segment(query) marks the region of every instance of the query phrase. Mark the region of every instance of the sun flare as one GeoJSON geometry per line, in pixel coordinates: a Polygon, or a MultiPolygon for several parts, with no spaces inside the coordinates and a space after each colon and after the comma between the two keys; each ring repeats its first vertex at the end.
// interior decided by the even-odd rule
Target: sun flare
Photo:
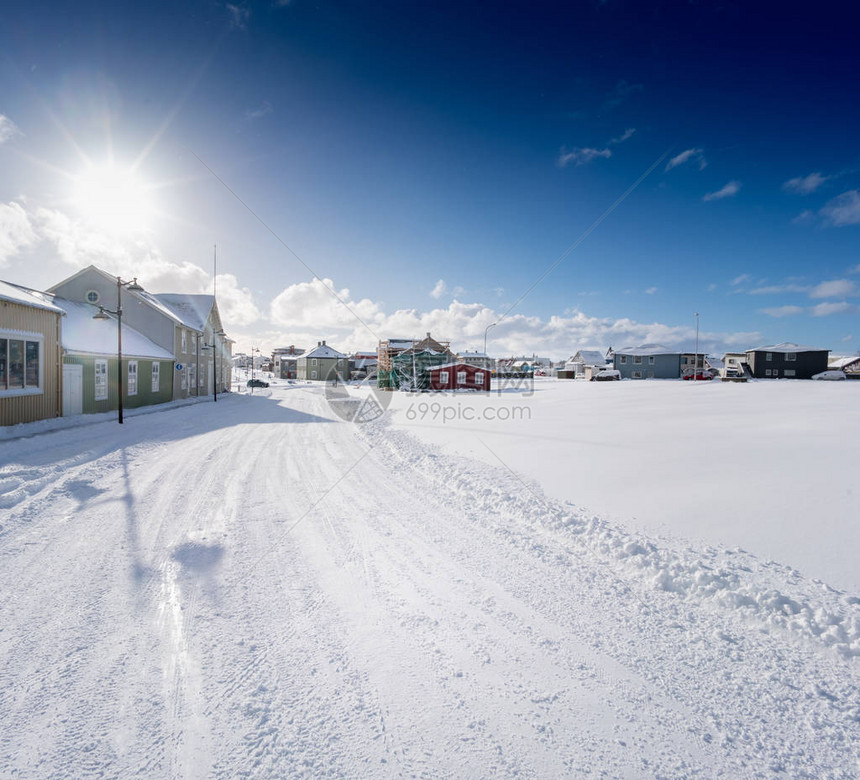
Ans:
{"type": "Polygon", "coordinates": [[[75,178],[74,204],[83,217],[95,226],[103,230],[118,233],[138,232],[147,229],[153,212],[149,188],[134,170],[122,168],[112,164],[90,166],[75,178]]]}

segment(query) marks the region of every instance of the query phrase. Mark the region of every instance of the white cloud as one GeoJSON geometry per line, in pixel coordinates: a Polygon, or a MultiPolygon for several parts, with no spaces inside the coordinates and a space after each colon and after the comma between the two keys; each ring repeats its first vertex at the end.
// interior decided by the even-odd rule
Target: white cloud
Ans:
{"type": "Polygon", "coordinates": [[[655,294],[658,290],[658,287],[654,286],[648,288],[643,292],[646,294],[651,295],[655,294]]]}
{"type": "Polygon", "coordinates": [[[856,285],[852,280],[844,279],[838,279],[822,282],[814,287],[810,292],[810,297],[818,299],[823,298],[842,297],[848,295],[853,295],[856,291],[856,285]]]}
{"type": "Polygon", "coordinates": [[[264,101],[255,109],[250,109],[245,111],[245,117],[250,121],[259,119],[273,112],[272,104],[268,101],[264,101]]]}
{"type": "Polygon", "coordinates": [[[595,159],[602,158],[610,158],[612,154],[611,150],[607,148],[602,150],[590,148],[575,148],[569,151],[566,147],[562,147],[557,160],[558,167],[565,168],[571,161],[578,166],[589,163],[595,159]]]}
{"type": "Polygon", "coordinates": [[[703,197],[703,201],[707,202],[733,196],[741,189],[741,182],[733,180],[724,185],[720,190],[707,194],[703,197]]]}
{"type": "Polygon", "coordinates": [[[804,177],[798,177],[788,180],[782,185],[782,189],[790,193],[803,195],[810,194],[814,192],[831,177],[824,176],[816,171],[804,177]]]}
{"type": "Polygon", "coordinates": [[[797,224],[804,224],[808,223],[812,221],[814,217],[814,212],[808,209],[801,212],[796,216],[792,219],[792,223],[797,224]]]}
{"type": "Polygon", "coordinates": [[[793,293],[804,293],[810,290],[809,286],[801,285],[794,283],[787,283],[776,285],[760,286],[749,290],[748,293],[752,295],[763,295],[793,293]]]}
{"type": "Polygon", "coordinates": [[[15,123],[8,117],[6,115],[0,114],[0,144],[10,141],[13,138],[22,134],[22,133],[15,123]]]}
{"type": "MultiPolygon", "coordinates": [[[[483,347],[484,331],[490,323],[499,322],[490,333],[490,351],[497,355],[530,354],[535,351],[559,357],[570,355],[584,344],[621,345],[655,342],[679,346],[691,343],[695,336],[695,326],[673,326],[660,323],[642,323],[631,320],[592,317],[578,310],[546,319],[516,314],[502,320],[502,312],[482,303],[465,303],[454,300],[446,306],[424,311],[412,308],[386,312],[380,304],[366,299],[355,301],[346,289],[338,290],[338,295],[372,327],[370,332],[330,294],[335,284],[329,280],[292,284],[272,301],[272,325],[276,330],[271,345],[314,343],[322,337],[343,351],[374,348],[377,338],[421,338],[429,331],[439,340],[450,340],[456,349],[478,349],[483,347]]],[[[760,333],[726,333],[700,333],[702,340],[721,347],[761,341],[760,333]]]]}
{"type": "Polygon", "coordinates": [[[811,313],[817,317],[828,316],[833,314],[842,313],[857,308],[844,301],[842,302],[826,302],[818,304],[811,308],[811,313]]]}
{"type": "Polygon", "coordinates": [[[859,264],[848,270],[848,273],[855,274],[860,274],[860,264],[859,264]]]}
{"type": "Polygon", "coordinates": [[[741,284],[751,279],[750,275],[745,273],[738,276],[734,278],[731,282],[731,286],[736,286],[741,284]]]}
{"type": "Polygon", "coordinates": [[[818,212],[833,226],[840,226],[851,225],[860,223],[860,192],[856,190],[849,190],[831,200],[818,212]]]}
{"type": "Polygon", "coordinates": [[[225,6],[230,15],[230,26],[238,29],[245,30],[247,23],[250,18],[251,12],[249,7],[245,5],[237,5],[229,3],[225,6]]]}
{"type": "Polygon", "coordinates": [[[361,330],[364,342],[378,337],[375,332],[383,315],[378,305],[367,298],[355,301],[346,287],[338,291],[330,279],[315,279],[311,281],[290,285],[275,297],[270,306],[270,318],[276,326],[305,329],[323,335],[333,330],[361,330]]]}
{"type": "Polygon", "coordinates": [[[804,310],[803,307],[791,305],[786,305],[784,306],[760,309],[759,311],[772,317],[779,318],[801,314],[804,310]]]}
{"type": "Polygon", "coordinates": [[[26,210],[17,202],[12,201],[8,203],[0,203],[0,267],[5,266],[12,257],[16,255],[23,249],[36,242],[37,236],[26,210]]]}
{"type": "Polygon", "coordinates": [[[607,145],[614,145],[619,144],[624,142],[633,136],[636,132],[636,128],[627,128],[621,136],[614,138],[610,139],[607,143],[607,145]]]}
{"type": "Polygon", "coordinates": [[[447,285],[443,279],[439,279],[434,287],[429,294],[432,298],[437,299],[441,298],[447,291],[447,285]]]}
{"type": "Polygon", "coordinates": [[[696,162],[700,171],[707,167],[707,162],[703,154],[703,149],[699,148],[692,148],[682,152],[671,159],[667,164],[665,170],[667,172],[672,169],[690,161],[696,162]]]}
{"type": "Polygon", "coordinates": [[[715,291],[718,287],[717,283],[712,283],[708,285],[707,290],[707,291],[711,292],[715,291]]]}

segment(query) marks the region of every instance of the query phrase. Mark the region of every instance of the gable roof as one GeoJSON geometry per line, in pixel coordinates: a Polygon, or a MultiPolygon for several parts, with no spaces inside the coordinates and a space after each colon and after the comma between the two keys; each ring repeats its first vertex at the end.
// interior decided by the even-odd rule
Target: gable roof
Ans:
{"type": "Polygon", "coordinates": [[[673,350],[658,344],[645,344],[637,347],[629,347],[615,350],[615,355],[651,356],[649,355],[681,355],[682,353],[678,350],[673,350]]]}
{"type": "MultiPolygon", "coordinates": [[[[98,308],[91,304],[73,301],[54,297],[55,302],[65,314],[62,332],[62,344],[65,350],[76,353],[116,356],[117,350],[117,331],[116,318],[111,314],[107,320],[92,319],[98,308]]],[[[123,322],[122,331],[122,357],[156,358],[163,360],[174,360],[174,355],[153,342],[141,333],[123,322]]]]}
{"type": "Polygon", "coordinates": [[[606,354],[597,350],[580,350],[567,362],[580,362],[576,360],[577,356],[581,358],[584,363],[588,365],[602,365],[606,363],[606,354]]]}
{"type": "Polygon", "coordinates": [[[215,296],[206,294],[199,295],[163,293],[153,296],[159,301],[166,306],[185,326],[198,331],[203,331],[205,325],[215,304],[215,296]]]}
{"type": "Polygon", "coordinates": [[[297,357],[301,358],[327,358],[342,359],[347,357],[346,355],[323,343],[317,345],[317,347],[308,350],[306,354],[297,357]]]}
{"type": "Polygon", "coordinates": [[[789,342],[783,342],[783,343],[746,350],[746,353],[755,352],[768,352],[785,353],[808,352],[830,352],[830,350],[823,349],[815,347],[800,345],[789,342]]]}
{"type": "Polygon", "coordinates": [[[63,313],[62,309],[54,305],[49,294],[34,290],[11,283],[0,281],[0,300],[4,300],[23,305],[50,311],[61,314],[63,313]]]}

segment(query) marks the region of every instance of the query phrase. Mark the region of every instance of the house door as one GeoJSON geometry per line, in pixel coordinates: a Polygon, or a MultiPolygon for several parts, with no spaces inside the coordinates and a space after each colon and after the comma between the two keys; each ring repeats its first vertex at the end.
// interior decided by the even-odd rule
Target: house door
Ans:
{"type": "Polygon", "coordinates": [[[82,381],[83,365],[63,364],[63,416],[82,414],[83,385],[82,381]]]}

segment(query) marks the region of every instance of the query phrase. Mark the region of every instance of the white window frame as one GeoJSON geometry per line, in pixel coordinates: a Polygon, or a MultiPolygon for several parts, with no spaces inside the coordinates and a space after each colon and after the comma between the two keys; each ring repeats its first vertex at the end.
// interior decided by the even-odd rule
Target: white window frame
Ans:
{"type": "Polygon", "coordinates": [[[180,390],[187,390],[187,366],[180,370],[180,390]]]}
{"type": "Polygon", "coordinates": [[[640,371],[633,371],[632,374],[632,378],[635,379],[642,379],[642,372],[640,371]]]}
{"type": "Polygon", "coordinates": [[[474,384],[482,386],[484,382],[483,377],[483,372],[476,372],[474,375],[474,384]]]}
{"type": "Polygon", "coordinates": [[[466,384],[467,380],[467,371],[457,371],[457,384],[458,386],[466,384]]]}
{"type": "Polygon", "coordinates": [[[625,355],[620,355],[619,358],[619,363],[622,364],[626,364],[627,360],[626,361],[627,356],[625,355]]]}
{"type": "Polygon", "coordinates": [[[94,362],[94,400],[99,401],[108,400],[109,396],[109,384],[108,367],[109,361],[106,359],[96,359],[94,362]]]}
{"type": "Polygon", "coordinates": [[[765,360],[769,362],[773,360],[773,353],[769,352],[765,352],[765,360]]]}
{"type": "Polygon", "coordinates": [[[7,330],[0,330],[0,339],[6,340],[4,358],[6,375],[4,382],[4,386],[0,387],[0,397],[10,397],[28,395],[39,395],[43,393],[44,383],[44,334],[33,332],[7,330]],[[22,377],[23,387],[10,388],[8,385],[10,369],[9,352],[9,345],[10,341],[19,341],[23,342],[22,367],[23,373],[22,377]],[[38,379],[35,385],[28,384],[27,377],[27,343],[36,343],[38,351],[37,363],[38,379]]]}
{"type": "Polygon", "coordinates": [[[127,364],[127,395],[132,396],[137,395],[138,389],[138,361],[134,360],[129,360],[127,364]]]}
{"type": "Polygon", "coordinates": [[[788,362],[796,362],[797,358],[797,353],[785,353],[785,361],[788,362]]]}
{"type": "Polygon", "coordinates": [[[180,329],[181,333],[181,353],[187,354],[187,332],[184,328],[180,329]]]}
{"type": "Polygon", "coordinates": [[[633,364],[636,365],[641,365],[643,361],[641,355],[636,355],[634,356],[633,357],[633,364]]]}
{"type": "Polygon", "coordinates": [[[160,363],[157,361],[153,361],[151,368],[151,392],[156,393],[160,392],[160,363]]]}
{"type": "Polygon", "coordinates": [[[785,369],[783,373],[784,377],[795,377],[796,373],[795,369],[785,369]]]}
{"type": "Polygon", "coordinates": [[[648,361],[649,365],[654,365],[655,363],[655,356],[651,355],[652,356],[648,356],[648,361]]]}
{"type": "Polygon", "coordinates": [[[311,378],[312,380],[316,380],[318,377],[318,373],[316,370],[312,370],[311,373],[311,378]]]}
{"type": "Polygon", "coordinates": [[[448,385],[449,381],[449,373],[446,371],[440,371],[440,385],[448,385]]]}
{"type": "Polygon", "coordinates": [[[766,368],[764,373],[766,377],[770,377],[771,375],[771,370],[770,368],[766,368]]]}

